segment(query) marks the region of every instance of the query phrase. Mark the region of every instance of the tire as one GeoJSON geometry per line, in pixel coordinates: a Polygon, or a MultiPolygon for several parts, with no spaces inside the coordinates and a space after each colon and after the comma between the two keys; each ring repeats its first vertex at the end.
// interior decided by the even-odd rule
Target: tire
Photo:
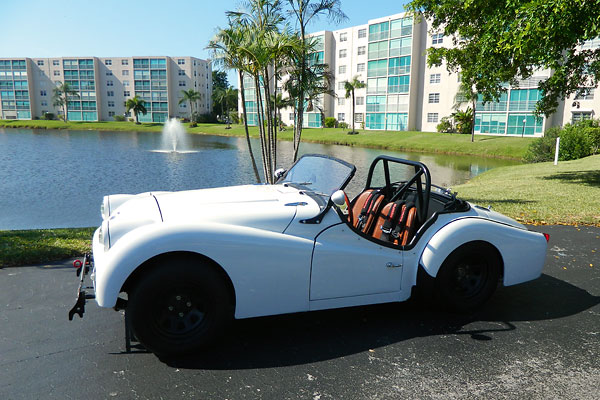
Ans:
{"type": "Polygon", "coordinates": [[[481,307],[493,294],[497,286],[500,275],[501,261],[494,247],[485,242],[470,242],[459,247],[448,256],[442,265],[435,279],[435,293],[437,300],[442,307],[450,311],[464,313],[473,311],[481,307]]]}
{"type": "Polygon", "coordinates": [[[224,328],[232,318],[233,312],[227,287],[222,278],[213,266],[192,257],[177,256],[161,260],[153,268],[141,275],[141,279],[130,293],[126,311],[130,320],[132,331],[141,344],[149,350],[160,356],[181,355],[196,352],[211,342],[224,328]]]}

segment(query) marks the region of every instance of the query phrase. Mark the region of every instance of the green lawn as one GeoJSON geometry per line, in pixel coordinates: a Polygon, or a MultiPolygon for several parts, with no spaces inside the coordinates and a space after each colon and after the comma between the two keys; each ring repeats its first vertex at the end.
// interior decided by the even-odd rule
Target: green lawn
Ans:
{"type": "MultiPolygon", "coordinates": [[[[474,144],[470,140],[470,135],[446,134],[423,132],[373,131],[361,130],[359,135],[347,135],[348,130],[336,128],[308,128],[303,130],[302,141],[311,142],[386,149],[390,150],[469,155],[513,159],[521,160],[532,140],[532,138],[489,136],[476,135],[474,144]]],[[[0,120],[0,127],[43,129],[107,130],[120,131],[159,131],[163,128],[161,123],[144,123],[137,125],[131,122],[69,122],[37,120],[26,121],[0,120]]],[[[186,127],[189,133],[230,136],[245,136],[243,125],[232,125],[232,129],[226,129],[225,124],[200,124],[194,128],[186,127]]],[[[287,130],[278,134],[280,140],[292,140],[292,131],[289,127],[287,130]]],[[[258,137],[258,130],[255,126],[250,128],[251,137],[258,137]]]]}
{"type": "Polygon", "coordinates": [[[0,231],[0,268],[4,267],[44,263],[81,255],[91,249],[91,239],[95,228],[70,228],[68,229],[30,230],[4,231],[0,231]]]}
{"type": "Polygon", "coordinates": [[[600,226],[600,154],[578,160],[561,162],[555,167],[552,162],[495,168],[476,177],[465,184],[453,187],[458,193],[458,197],[485,206],[491,204],[495,210],[512,217],[522,222],[537,224],[589,224],[600,226]]]}

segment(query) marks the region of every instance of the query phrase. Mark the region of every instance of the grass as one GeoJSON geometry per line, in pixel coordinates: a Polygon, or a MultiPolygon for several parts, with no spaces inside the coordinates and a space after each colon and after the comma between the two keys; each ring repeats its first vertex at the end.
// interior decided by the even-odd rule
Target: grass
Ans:
{"type": "MultiPolygon", "coordinates": [[[[403,151],[467,155],[512,159],[518,160],[522,159],[532,139],[528,138],[477,135],[472,144],[470,135],[446,134],[427,132],[383,131],[361,130],[359,135],[347,135],[348,130],[336,128],[305,128],[301,137],[303,141],[310,142],[403,151]]],[[[110,122],[106,121],[94,122],[71,122],[36,120],[0,120],[0,127],[17,128],[47,129],[101,130],[124,131],[161,131],[163,125],[159,123],[144,123],[137,125],[131,122],[110,122]]],[[[232,129],[227,129],[225,124],[199,124],[194,128],[187,127],[188,132],[198,134],[206,134],[226,136],[245,136],[243,125],[232,125],[232,129]]],[[[278,134],[280,140],[292,141],[292,128],[278,134]]],[[[258,138],[258,128],[251,126],[249,134],[253,137],[258,138]]]]}
{"type": "Polygon", "coordinates": [[[67,228],[65,229],[31,230],[0,231],[0,268],[14,266],[44,263],[60,260],[81,255],[91,249],[91,239],[95,228],[67,228]]]}
{"type": "Polygon", "coordinates": [[[600,154],[577,160],[561,162],[555,167],[552,162],[495,168],[480,175],[465,184],[453,187],[459,194],[460,198],[485,206],[489,204],[497,211],[525,223],[538,224],[586,224],[600,226],[600,154]]]}

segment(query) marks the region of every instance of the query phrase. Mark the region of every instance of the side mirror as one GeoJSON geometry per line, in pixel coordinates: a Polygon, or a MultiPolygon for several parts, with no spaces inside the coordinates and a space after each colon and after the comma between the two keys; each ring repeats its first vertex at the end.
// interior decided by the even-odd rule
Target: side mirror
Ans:
{"type": "Polygon", "coordinates": [[[282,177],[284,176],[287,171],[287,170],[283,168],[278,168],[280,169],[275,170],[274,174],[274,178],[276,182],[282,177]]]}
{"type": "Polygon", "coordinates": [[[333,203],[340,207],[344,206],[346,205],[345,198],[345,194],[343,190],[338,190],[331,195],[331,199],[333,203]]]}

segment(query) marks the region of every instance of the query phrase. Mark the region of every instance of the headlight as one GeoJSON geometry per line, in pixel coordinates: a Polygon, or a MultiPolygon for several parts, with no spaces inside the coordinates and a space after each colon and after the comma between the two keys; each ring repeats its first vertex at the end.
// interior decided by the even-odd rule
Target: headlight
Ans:
{"type": "Polygon", "coordinates": [[[110,213],[109,196],[104,196],[103,199],[102,203],[100,207],[100,210],[103,221],[104,220],[108,219],[110,213]]]}
{"type": "Polygon", "coordinates": [[[109,222],[108,220],[104,220],[101,225],[99,231],[99,242],[103,244],[104,248],[105,251],[109,250],[110,246],[109,229],[109,222]]]}

